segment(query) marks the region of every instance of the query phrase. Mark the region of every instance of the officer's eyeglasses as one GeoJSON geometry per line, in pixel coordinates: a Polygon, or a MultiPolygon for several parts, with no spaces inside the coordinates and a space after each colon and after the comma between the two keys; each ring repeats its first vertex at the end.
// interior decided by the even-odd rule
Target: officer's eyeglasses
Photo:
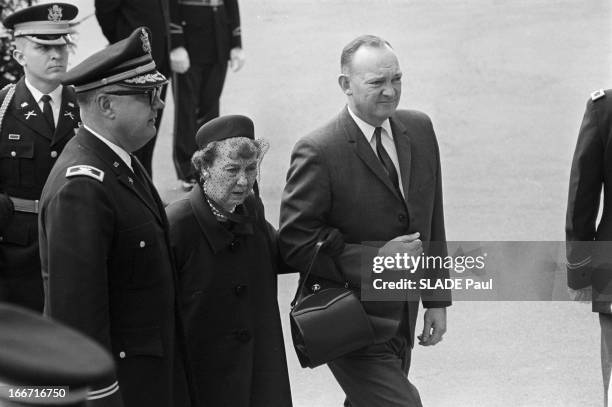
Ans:
{"type": "Polygon", "coordinates": [[[153,105],[158,96],[161,100],[162,86],[159,86],[151,89],[141,90],[117,90],[113,91],[105,92],[106,94],[115,95],[135,95],[144,94],[148,95],[150,104],[153,105]]]}

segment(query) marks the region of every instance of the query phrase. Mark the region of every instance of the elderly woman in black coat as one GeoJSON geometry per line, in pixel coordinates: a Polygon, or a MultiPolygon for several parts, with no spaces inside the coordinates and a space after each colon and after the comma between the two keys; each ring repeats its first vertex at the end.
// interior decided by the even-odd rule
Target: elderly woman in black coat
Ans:
{"type": "Polygon", "coordinates": [[[260,163],[266,147],[264,142],[254,139],[253,123],[249,118],[242,116],[225,116],[210,121],[198,130],[196,139],[199,149],[191,159],[200,177],[199,184],[184,198],[170,205],[167,209],[172,244],[180,283],[180,299],[187,341],[187,348],[197,394],[199,406],[264,407],[286,407],[292,405],[281,325],[277,300],[277,275],[280,271],[275,229],[265,220],[263,204],[253,191],[260,163]]]}

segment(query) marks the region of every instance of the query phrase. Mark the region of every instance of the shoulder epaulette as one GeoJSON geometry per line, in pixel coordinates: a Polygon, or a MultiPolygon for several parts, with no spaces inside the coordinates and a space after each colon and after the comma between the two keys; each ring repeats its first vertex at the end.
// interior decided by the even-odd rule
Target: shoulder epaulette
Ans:
{"type": "Polygon", "coordinates": [[[86,165],[75,165],[77,166],[72,166],[67,169],[66,173],[66,177],[69,178],[76,176],[87,176],[95,179],[103,183],[104,176],[104,172],[101,170],[92,166],[86,165]]]}
{"type": "Polygon", "coordinates": [[[594,101],[595,101],[605,96],[605,92],[602,88],[598,90],[591,93],[591,100],[594,101]]]}

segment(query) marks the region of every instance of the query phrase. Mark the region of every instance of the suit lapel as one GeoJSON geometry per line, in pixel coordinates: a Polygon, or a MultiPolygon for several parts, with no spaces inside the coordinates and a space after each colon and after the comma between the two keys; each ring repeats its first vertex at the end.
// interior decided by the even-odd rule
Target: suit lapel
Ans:
{"type": "Polygon", "coordinates": [[[352,145],[355,153],[383,184],[398,198],[404,200],[399,195],[392,183],[388,175],[385,171],[381,163],[375,154],[371,146],[367,141],[362,132],[350,115],[346,106],[340,117],[340,121],[348,140],[352,145]]]}
{"type": "MultiPolygon", "coordinates": [[[[143,199],[151,211],[154,212],[160,221],[165,217],[165,211],[161,199],[156,190],[152,180],[136,156],[132,155],[132,167],[137,166],[145,181],[145,185],[141,185],[141,180],[137,178],[135,182],[142,186],[144,189],[140,194],[141,199],[143,199]],[[152,198],[153,202],[150,202],[152,198]]],[[[141,191],[137,188],[137,192],[141,191]]]]}
{"type": "MultiPolygon", "coordinates": [[[[147,198],[143,192],[138,189],[136,183],[139,182],[134,174],[120,157],[115,154],[108,146],[84,128],[80,128],[79,135],[83,144],[90,148],[96,155],[106,162],[108,166],[112,169],[120,183],[140,200],[144,203],[146,207],[150,210],[161,224],[165,224],[159,209],[156,203],[151,201],[151,198],[147,198]]],[[[134,161],[132,165],[138,165],[134,161]]]]}
{"type": "Polygon", "coordinates": [[[16,118],[26,126],[42,136],[51,140],[53,136],[51,130],[40,109],[37,102],[34,99],[31,93],[26,87],[24,77],[17,83],[14,98],[14,106],[16,107],[13,113],[16,118]]]}
{"type": "Polygon", "coordinates": [[[63,138],[72,133],[80,121],[79,110],[74,92],[71,88],[65,86],[62,91],[62,99],[58,121],[51,145],[55,144],[62,140],[63,138]]]}
{"type": "MultiPolygon", "coordinates": [[[[152,201],[152,197],[148,197],[144,190],[143,191],[144,185],[139,186],[140,182],[135,175],[119,157],[117,157],[117,163],[119,164],[118,171],[116,171],[119,181],[128,189],[138,197],[155,216],[162,225],[163,223],[157,203],[152,201]]],[[[137,165],[134,161],[133,159],[132,165],[137,165]]]]}
{"type": "Polygon", "coordinates": [[[410,182],[411,170],[411,147],[409,135],[404,125],[393,116],[390,119],[391,127],[396,148],[400,170],[402,186],[406,200],[408,200],[408,194],[410,182]]]}

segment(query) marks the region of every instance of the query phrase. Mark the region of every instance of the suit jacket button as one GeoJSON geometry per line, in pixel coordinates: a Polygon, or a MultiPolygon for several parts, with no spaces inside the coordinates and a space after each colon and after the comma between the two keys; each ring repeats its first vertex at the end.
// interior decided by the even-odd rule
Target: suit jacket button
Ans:
{"type": "Polygon", "coordinates": [[[0,242],[4,241],[3,240],[3,236],[0,236],[0,242]]]}
{"type": "Polygon", "coordinates": [[[58,155],[57,151],[51,151],[50,155],[52,158],[56,158],[58,155]]]}
{"type": "Polygon", "coordinates": [[[119,354],[119,358],[124,359],[126,357],[126,353],[124,351],[120,351],[119,354]]]}
{"type": "Polygon", "coordinates": [[[229,247],[231,251],[232,251],[236,250],[239,244],[240,243],[236,240],[234,240],[230,243],[229,247]]]}
{"type": "Polygon", "coordinates": [[[398,220],[403,223],[406,221],[406,215],[402,213],[398,215],[398,220]]]}

